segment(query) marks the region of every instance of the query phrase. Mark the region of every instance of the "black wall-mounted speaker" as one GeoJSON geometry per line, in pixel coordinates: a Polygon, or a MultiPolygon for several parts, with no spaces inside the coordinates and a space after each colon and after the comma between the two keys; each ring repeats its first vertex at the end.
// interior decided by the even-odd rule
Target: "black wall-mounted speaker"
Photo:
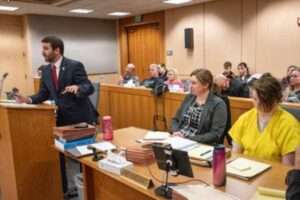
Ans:
{"type": "Polygon", "coordinates": [[[194,48],[194,33],[193,28],[186,28],[185,27],[184,32],[185,48],[192,49],[194,48]]]}

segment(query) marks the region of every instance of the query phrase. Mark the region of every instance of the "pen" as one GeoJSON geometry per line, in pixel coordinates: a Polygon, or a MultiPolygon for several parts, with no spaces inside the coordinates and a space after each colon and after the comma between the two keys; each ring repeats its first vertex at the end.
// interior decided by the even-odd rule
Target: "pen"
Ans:
{"type": "Polygon", "coordinates": [[[213,150],[208,150],[200,154],[200,156],[203,156],[211,152],[213,150]]]}

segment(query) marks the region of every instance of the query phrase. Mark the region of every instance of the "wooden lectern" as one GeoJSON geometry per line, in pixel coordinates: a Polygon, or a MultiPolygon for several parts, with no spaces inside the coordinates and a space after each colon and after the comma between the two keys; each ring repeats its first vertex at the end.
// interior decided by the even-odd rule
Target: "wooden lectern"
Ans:
{"type": "Polygon", "coordinates": [[[21,105],[5,103],[0,103],[0,190],[0,200],[62,200],[63,198],[59,166],[59,157],[53,146],[54,137],[53,139],[52,129],[55,124],[55,115],[53,106],[37,105],[21,105]]]}

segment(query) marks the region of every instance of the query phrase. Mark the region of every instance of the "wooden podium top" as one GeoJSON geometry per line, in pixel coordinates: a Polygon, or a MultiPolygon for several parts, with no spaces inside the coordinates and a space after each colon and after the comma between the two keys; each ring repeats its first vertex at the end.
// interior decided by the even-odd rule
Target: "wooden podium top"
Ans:
{"type": "Polygon", "coordinates": [[[9,102],[6,101],[6,102],[2,100],[0,100],[0,107],[6,108],[9,109],[24,109],[29,110],[27,109],[32,110],[54,110],[56,107],[53,105],[41,104],[36,105],[32,104],[20,104],[9,102]]]}

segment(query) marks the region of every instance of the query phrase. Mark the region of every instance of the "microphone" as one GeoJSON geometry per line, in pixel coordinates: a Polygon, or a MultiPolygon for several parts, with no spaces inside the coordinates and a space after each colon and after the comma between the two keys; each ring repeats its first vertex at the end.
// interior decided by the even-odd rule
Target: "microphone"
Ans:
{"type": "Polygon", "coordinates": [[[6,77],[7,79],[8,73],[7,72],[3,74],[2,79],[4,80],[6,77]]]}

